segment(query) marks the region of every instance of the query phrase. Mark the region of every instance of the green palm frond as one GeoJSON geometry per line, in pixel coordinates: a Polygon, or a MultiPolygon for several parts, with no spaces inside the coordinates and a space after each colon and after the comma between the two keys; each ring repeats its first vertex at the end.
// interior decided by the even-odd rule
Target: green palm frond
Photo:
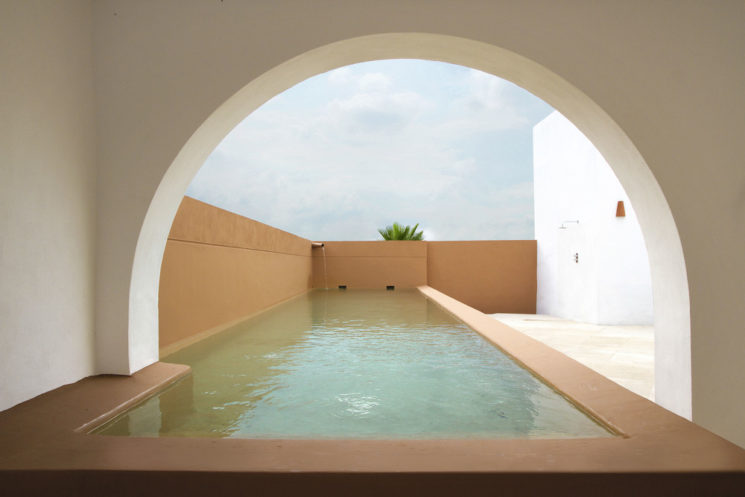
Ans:
{"type": "Polygon", "coordinates": [[[416,240],[420,241],[423,240],[423,231],[417,232],[418,223],[412,227],[408,225],[404,226],[395,222],[393,224],[384,228],[378,230],[384,240],[416,240]]]}

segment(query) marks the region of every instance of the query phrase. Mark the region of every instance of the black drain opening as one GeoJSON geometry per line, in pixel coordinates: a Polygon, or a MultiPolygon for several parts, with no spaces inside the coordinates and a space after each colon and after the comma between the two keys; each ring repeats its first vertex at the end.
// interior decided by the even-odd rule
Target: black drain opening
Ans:
{"type": "Polygon", "coordinates": [[[347,285],[338,285],[338,289],[342,290],[346,290],[347,289],[347,285]]]}
{"type": "Polygon", "coordinates": [[[386,290],[395,290],[395,286],[393,285],[387,285],[386,288],[386,290]]]}

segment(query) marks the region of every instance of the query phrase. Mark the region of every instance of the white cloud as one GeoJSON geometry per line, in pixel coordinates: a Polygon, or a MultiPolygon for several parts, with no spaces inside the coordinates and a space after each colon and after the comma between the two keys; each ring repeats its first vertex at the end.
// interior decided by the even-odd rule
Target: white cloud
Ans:
{"type": "Polygon", "coordinates": [[[516,102],[508,96],[510,83],[489,74],[474,69],[470,69],[460,83],[463,90],[461,94],[450,102],[450,118],[442,121],[438,127],[441,136],[467,136],[475,133],[496,132],[513,129],[528,129],[533,128],[531,122],[520,107],[520,102],[516,102]]]}
{"type": "MultiPolygon", "coordinates": [[[[445,84],[461,84],[458,96],[442,91],[438,94],[419,84],[398,85],[403,76],[389,77],[382,71],[362,71],[363,65],[338,69],[325,75],[328,85],[345,89],[335,98],[314,102],[302,101],[293,106],[293,89],[282,95],[282,106],[270,102],[239,125],[213,153],[190,186],[188,193],[202,200],[308,238],[321,239],[378,239],[377,229],[395,221],[410,224],[420,223],[427,239],[532,238],[532,182],[500,176],[495,164],[504,160],[498,155],[492,157],[468,141],[474,133],[495,133],[496,140],[502,130],[520,129],[520,116],[515,117],[501,80],[493,84],[485,73],[459,71],[445,84]]],[[[525,162],[530,168],[530,149],[525,162]]]]}
{"type": "Polygon", "coordinates": [[[507,107],[509,103],[506,99],[504,94],[508,86],[508,82],[481,71],[471,69],[468,74],[467,83],[469,90],[469,94],[465,102],[475,110],[480,110],[484,109],[493,110],[501,110],[507,107]]]}
{"type": "Polygon", "coordinates": [[[420,95],[414,92],[381,93],[373,92],[361,92],[344,99],[335,99],[328,103],[324,111],[323,117],[313,124],[326,126],[330,133],[338,134],[337,138],[359,138],[359,134],[375,133],[388,135],[398,133],[415,119],[421,112],[427,108],[427,101],[420,95]]]}
{"type": "Polygon", "coordinates": [[[423,239],[429,241],[436,241],[440,240],[439,236],[437,235],[436,231],[430,228],[424,228],[423,230],[422,228],[423,235],[423,239]]]}
{"type": "Polygon", "coordinates": [[[351,79],[352,70],[349,66],[345,66],[331,71],[327,74],[327,78],[328,82],[334,85],[342,85],[348,83],[351,79]]]}
{"type": "Polygon", "coordinates": [[[392,86],[392,82],[390,78],[382,73],[377,72],[375,73],[366,73],[358,79],[357,84],[359,89],[364,92],[378,92],[386,90],[392,86]]]}

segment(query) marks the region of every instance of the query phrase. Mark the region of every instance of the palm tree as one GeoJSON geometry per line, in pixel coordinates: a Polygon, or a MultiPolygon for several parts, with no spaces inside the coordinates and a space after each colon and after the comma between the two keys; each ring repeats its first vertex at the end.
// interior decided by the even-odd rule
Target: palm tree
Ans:
{"type": "Polygon", "coordinates": [[[378,229],[379,232],[385,240],[423,240],[423,231],[417,232],[418,223],[412,227],[408,226],[403,226],[394,222],[392,226],[388,226],[384,229],[378,229]]]}

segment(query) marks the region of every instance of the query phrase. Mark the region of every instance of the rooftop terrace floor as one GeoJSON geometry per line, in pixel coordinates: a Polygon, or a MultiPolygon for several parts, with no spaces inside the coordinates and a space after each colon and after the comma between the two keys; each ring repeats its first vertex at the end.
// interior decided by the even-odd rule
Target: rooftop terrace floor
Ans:
{"type": "Polygon", "coordinates": [[[568,356],[637,394],[654,401],[654,326],[610,325],[599,325],[539,314],[514,314],[500,313],[491,315],[504,324],[523,333],[568,356]]]}

